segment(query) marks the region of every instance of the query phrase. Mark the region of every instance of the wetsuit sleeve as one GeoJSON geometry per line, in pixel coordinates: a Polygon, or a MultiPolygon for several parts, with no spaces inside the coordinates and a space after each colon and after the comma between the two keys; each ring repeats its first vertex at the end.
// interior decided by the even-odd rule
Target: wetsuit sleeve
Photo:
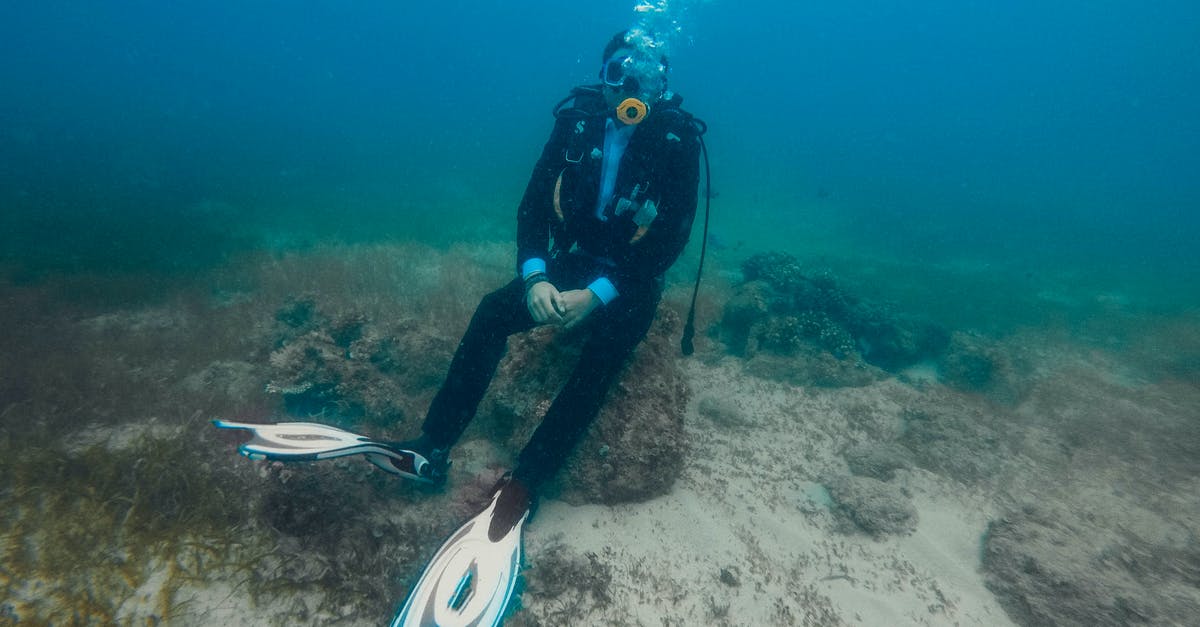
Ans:
{"type": "Polygon", "coordinates": [[[591,282],[587,287],[602,303],[606,305],[618,296],[619,294],[614,284],[606,277],[603,276],[591,282]]]}
{"type": "Polygon", "coordinates": [[[640,287],[665,273],[681,254],[689,239],[696,211],[698,194],[700,145],[698,134],[688,125],[671,133],[679,140],[666,139],[655,157],[653,184],[657,184],[663,190],[659,197],[658,214],[646,233],[641,239],[625,247],[623,253],[617,257],[617,269],[608,277],[619,292],[624,293],[627,287],[640,287]]]}
{"type": "Polygon", "coordinates": [[[550,217],[553,211],[553,192],[555,184],[564,164],[564,152],[573,126],[568,119],[559,118],[537,162],[517,211],[517,273],[521,275],[528,260],[536,259],[544,260],[549,257],[550,217]]]}

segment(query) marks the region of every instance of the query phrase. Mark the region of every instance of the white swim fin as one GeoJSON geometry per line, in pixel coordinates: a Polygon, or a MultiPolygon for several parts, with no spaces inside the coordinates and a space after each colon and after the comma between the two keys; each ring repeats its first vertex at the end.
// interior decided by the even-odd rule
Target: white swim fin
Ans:
{"type": "Polygon", "coordinates": [[[531,497],[524,485],[506,475],[501,481],[488,507],[453,533],[435,555],[410,593],[408,599],[392,622],[390,627],[494,627],[502,623],[514,595],[522,558],[524,524],[530,515],[531,497]]]}
{"type": "Polygon", "coordinates": [[[271,424],[260,424],[213,420],[217,428],[249,430],[254,437],[239,446],[239,452],[251,459],[279,461],[313,461],[362,454],[369,461],[387,472],[420,482],[435,483],[434,465],[422,454],[327,425],[305,422],[287,422],[271,424]]]}

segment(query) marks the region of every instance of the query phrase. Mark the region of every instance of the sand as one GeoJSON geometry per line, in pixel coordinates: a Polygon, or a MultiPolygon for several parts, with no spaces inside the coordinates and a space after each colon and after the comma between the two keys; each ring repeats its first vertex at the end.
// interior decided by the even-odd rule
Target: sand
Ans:
{"type": "MultiPolygon", "coordinates": [[[[742,408],[749,424],[732,432],[690,407],[686,426],[693,446],[683,478],[669,496],[634,505],[577,507],[546,500],[526,531],[528,562],[536,564],[543,547],[564,543],[572,552],[596,554],[612,568],[612,606],[576,617],[583,624],[633,624],[656,625],[727,624],[1010,625],[1003,610],[984,586],[980,568],[980,537],[994,511],[986,498],[921,469],[900,472],[896,487],[911,494],[920,520],[911,536],[879,539],[842,529],[822,497],[820,486],[807,478],[826,472],[845,472],[837,452],[851,440],[845,411],[864,404],[897,410],[892,398],[901,385],[893,380],[850,390],[810,390],[748,378],[733,359],[712,366],[690,361],[685,367],[699,398],[718,393],[742,408]]],[[[548,616],[550,609],[531,605],[528,611],[548,616]]]]}

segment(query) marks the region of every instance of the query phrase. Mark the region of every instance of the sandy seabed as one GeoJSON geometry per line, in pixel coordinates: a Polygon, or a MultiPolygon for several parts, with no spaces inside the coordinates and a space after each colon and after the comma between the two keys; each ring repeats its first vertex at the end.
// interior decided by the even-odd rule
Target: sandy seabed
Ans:
{"type": "Polygon", "coordinates": [[[605,555],[614,566],[613,598],[623,600],[594,621],[598,624],[922,624],[1007,624],[1008,618],[984,585],[979,569],[981,532],[995,509],[985,497],[926,471],[908,472],[897,480],[899,489],[911,494],[921,520],[912,536],[877,540],[868,535],[840,533],[820,484],[806,478],[835,471],[843,464],[836,453],[853,438],[846,413],[867,404],[879,409],[899,408],[894,399],[900,384],[889,382],[849,391],[808,391],[746,377],[734,361],[711,366],[691,363],[686,369],[696,389],[731,400],[740,408],[747,423],[732,430],[690,410],[686,422],[693,446],[683,478],[671,495],[650,502],[610,508],[546,503],[527,535],[531,561],[537,560],[537,546],[560,534],[572,547],[605,555]]]}

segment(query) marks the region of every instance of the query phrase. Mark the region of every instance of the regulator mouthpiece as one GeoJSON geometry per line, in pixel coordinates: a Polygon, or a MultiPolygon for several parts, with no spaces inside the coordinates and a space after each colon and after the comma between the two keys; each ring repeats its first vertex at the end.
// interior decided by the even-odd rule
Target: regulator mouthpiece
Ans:
{"type": "Polygon", "coordinates": [[[643,121],[649,112],[649,108],[646,103],[639,99],[634,97],[629,97],[622,101],[616,108],[616,118],[626,125],[636,125],[643,121]]]}

